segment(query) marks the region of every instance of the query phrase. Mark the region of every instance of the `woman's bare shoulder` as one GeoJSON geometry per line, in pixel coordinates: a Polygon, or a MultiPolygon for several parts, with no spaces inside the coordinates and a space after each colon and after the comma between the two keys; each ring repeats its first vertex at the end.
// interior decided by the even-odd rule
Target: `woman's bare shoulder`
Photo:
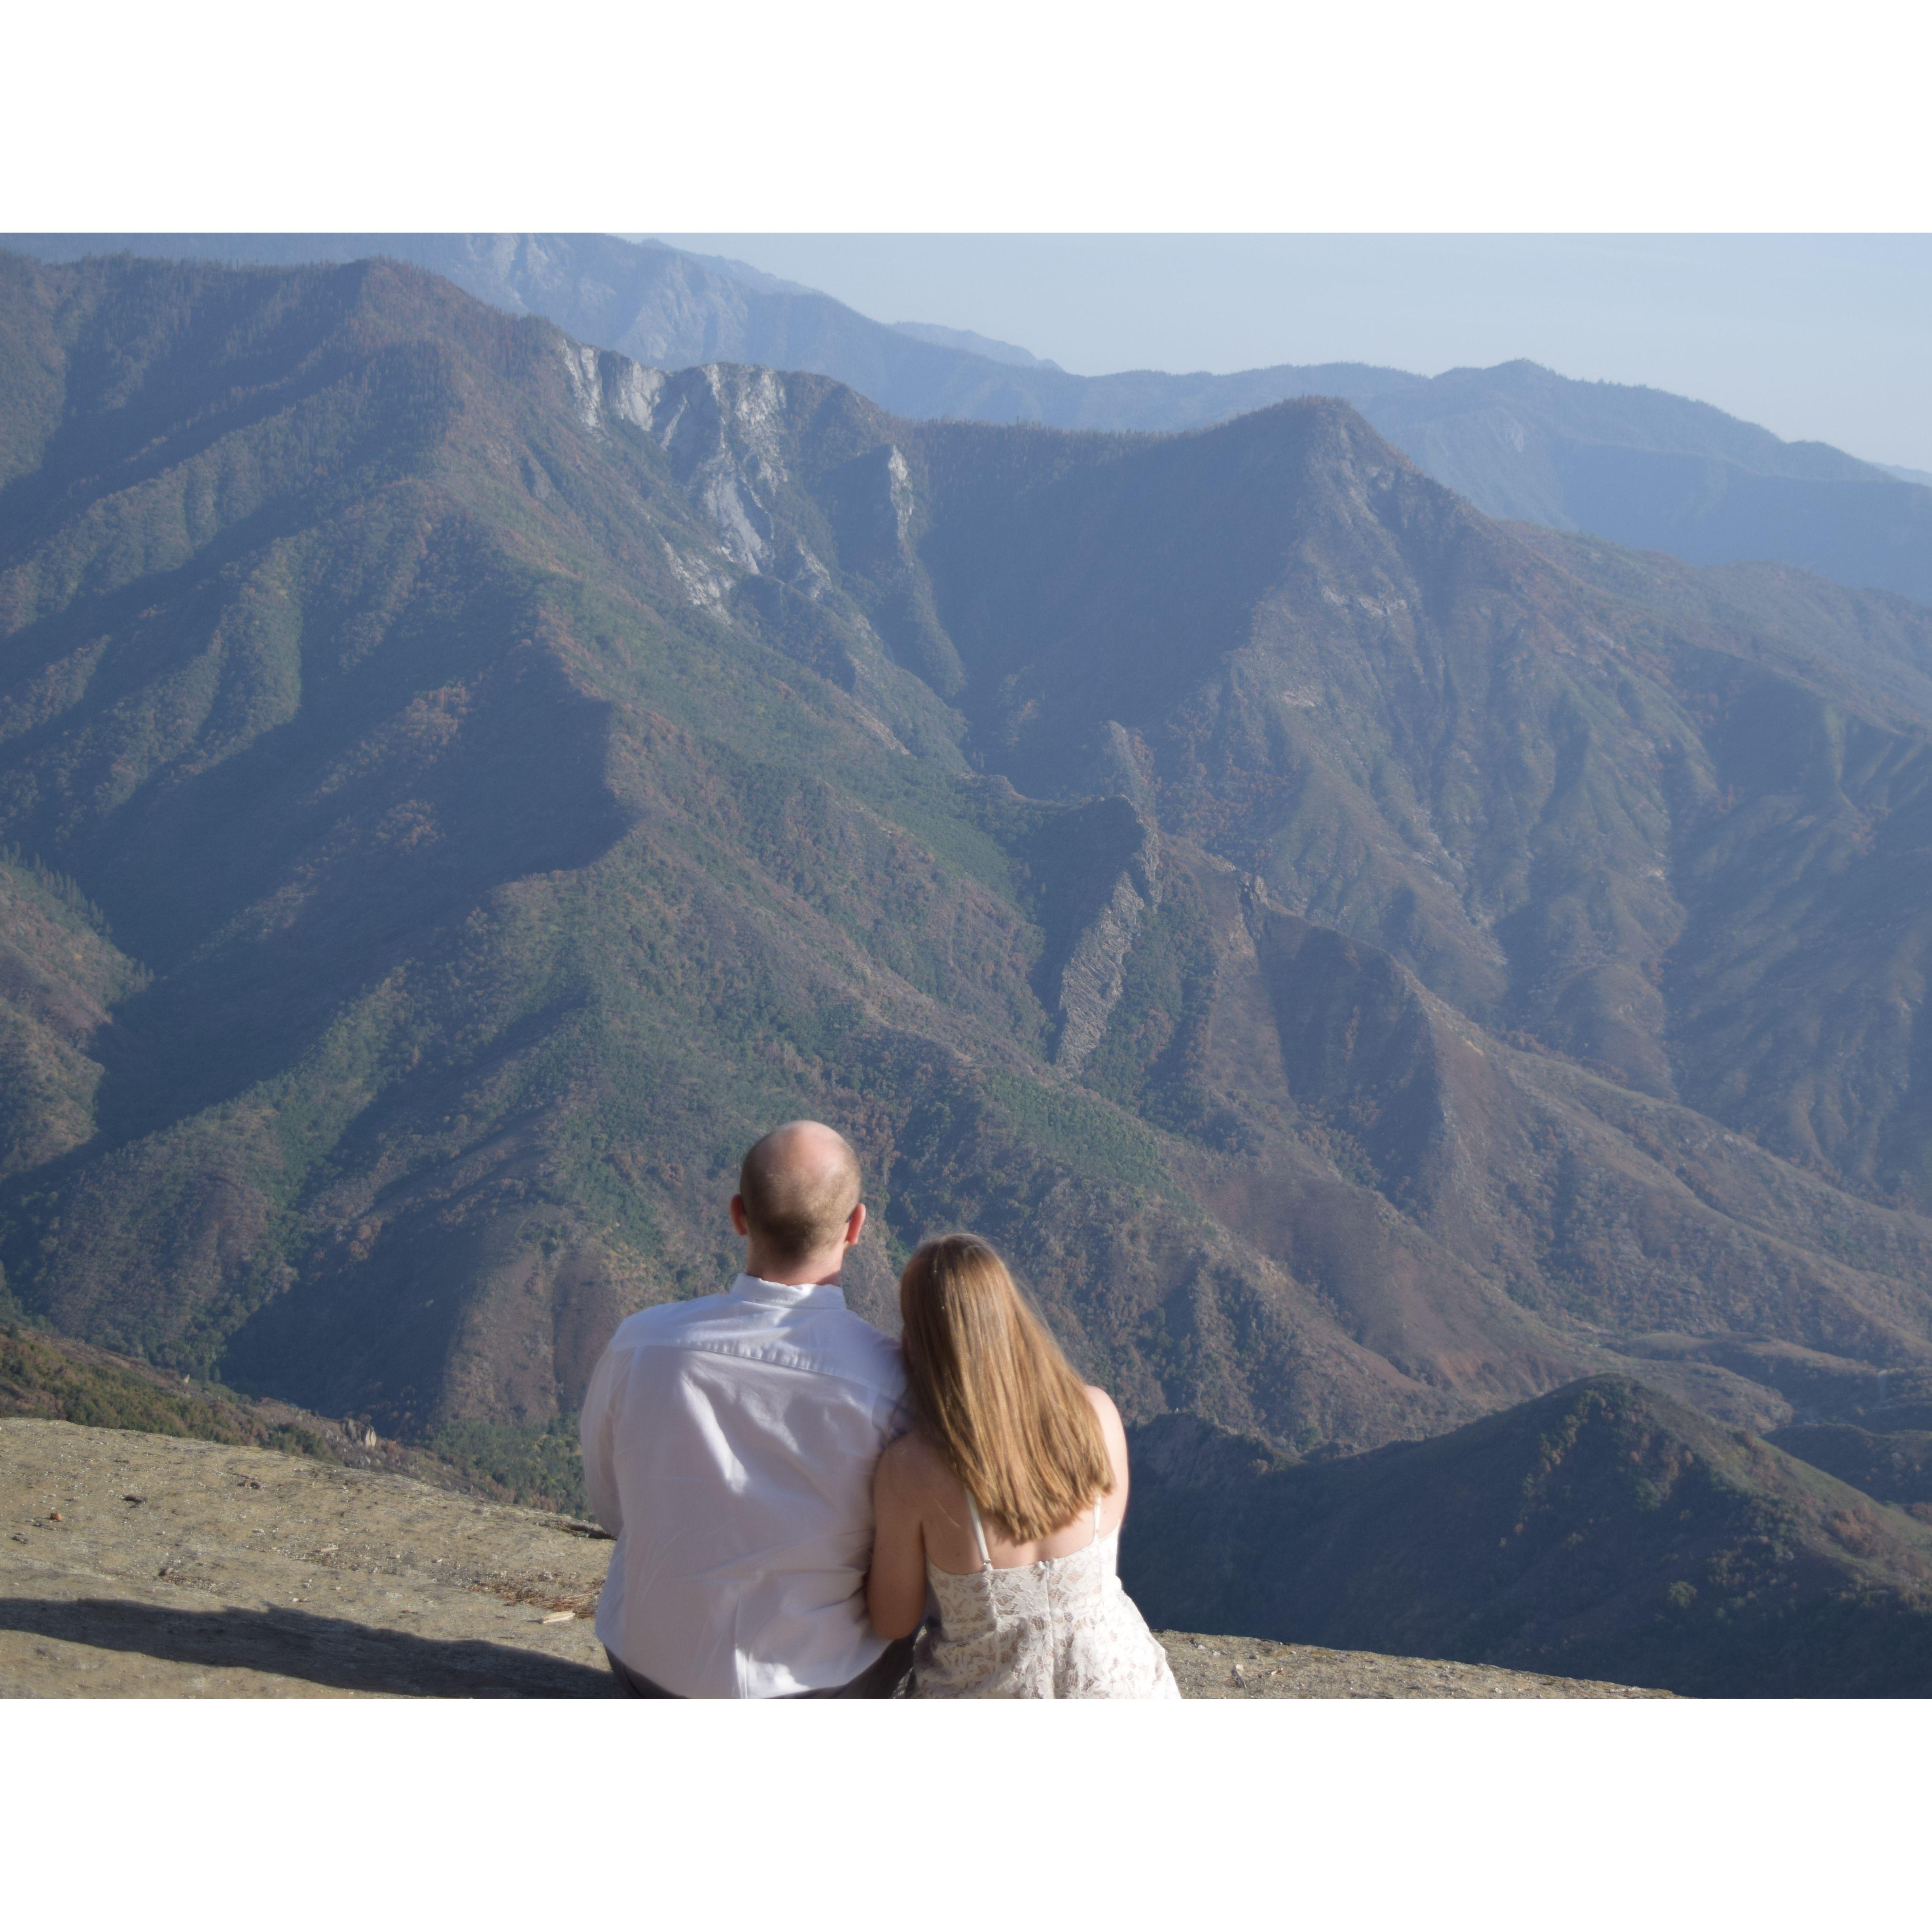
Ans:
{"type": "Polygon", "coordinates": [[[950,1474],[939,1452],[917,1430],[912,1430],[894,1439],[881,1453],[879,1466],[880,1477],[908,1494],[926,1492],[950,1474]]]}
{"type": "Polygon", "coordinates": [[[1085,1393],[1094,1407],[1105,1431],[1111,1435],[1124,1435],[1124,1426],[1116,1406],[1105,1390],[1093,1385],[1087,1385],[1085,1393]]]}

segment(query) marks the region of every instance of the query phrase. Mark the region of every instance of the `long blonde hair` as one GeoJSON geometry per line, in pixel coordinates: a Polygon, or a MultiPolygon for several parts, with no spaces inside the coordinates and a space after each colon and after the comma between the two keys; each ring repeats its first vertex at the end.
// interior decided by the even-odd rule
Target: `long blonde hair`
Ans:
{"type": "Polygon", "coordinates": [[[920,1426],[979,1505],[1021,1542],[1033,1542],[1070,1523],[1115,1483],[1100,1421],[1082,1382],[990,1244],[972,1234],[952,1234],[925,1242],[910,1258],[901,1276],[900,1298],[907,1374],[920,1426]]]}

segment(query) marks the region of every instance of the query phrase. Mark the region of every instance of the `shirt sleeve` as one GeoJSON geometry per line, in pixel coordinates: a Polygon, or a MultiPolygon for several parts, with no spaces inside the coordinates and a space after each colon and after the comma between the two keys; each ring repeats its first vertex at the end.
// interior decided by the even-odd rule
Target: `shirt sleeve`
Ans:
{"type": "Polygon", "coordinates": [[[585,1396],[580,1426],[584,1485],[590,1512],[602,1526],[614,1537],[622,1532],[622,1515],[615,1467],[616,1395],[620,1386],[619,1354],[614,1346],[607,1346],[595,1370],[585,1396]]]}

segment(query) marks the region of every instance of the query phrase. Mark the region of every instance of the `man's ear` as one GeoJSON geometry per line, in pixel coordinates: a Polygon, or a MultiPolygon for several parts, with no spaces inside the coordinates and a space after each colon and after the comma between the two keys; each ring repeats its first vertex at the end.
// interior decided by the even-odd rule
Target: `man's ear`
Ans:
{"type": "Polygon", "coordinates": [[[730,1217],[734,1229],[740,1236],[748,1238],[748,1224],[742,1195],[734,1195],[729,1204],[730,1217]]]}
{"type": "Polygon", "coordinates": [[[844,1235],[844,1244],[848,1249],[856,1244],[865,1226],[867,1217],[867,1210],[862,1202],[856,1205],[847,1223],[844,1235]]]}

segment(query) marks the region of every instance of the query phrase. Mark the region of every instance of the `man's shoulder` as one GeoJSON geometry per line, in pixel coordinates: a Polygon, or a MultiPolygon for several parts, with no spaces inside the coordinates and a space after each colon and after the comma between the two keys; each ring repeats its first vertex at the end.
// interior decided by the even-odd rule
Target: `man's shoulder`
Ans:
{"type": "Polygon", "coordinates": [[[820,1372],[861,1384],[896,1400],[905,1384],[903,1360],[898,1342],[847,1306],[802,1306],[788,1322],[783,1334],[784,1346],[794,1346],[820,1372]]]}
{"type": "Polygon", "coordinates": [[[838,1334],[856,1351],[870,1352],[882,1361],[898,1364],[902,1360],[899,1342],[866,1318],[846,1306],[826,1310],[824,1312],[838,1334]]]}
{"type": "Polygon", "coordinates": [[[904,1393],[906,1381],[904,1360],[899,1342],[857,1313],[848,1310],[837,1311],[844,1346],[862,1366],[868,1380],[896,1402],[904,1393]]]}
{"type": "Polygon", "coordinates": [[[656,1341],[668,1341],[722,1313],[729,1297],[721,1293],[652,1304],[635,1312],[620,1322],[610,1343],[613,1348],[635,1348],[656,1341]]]}
{"type": "MultiPolygon", "coordinates": [[[[809,1332],[821,1347],[828,1342],[840,1360],[884,1386],[896,1388],[903,1382],[903,1364],[898,1342],[862,1316],[842,1305],[799,1309],[784,1324],[809,1332]]],[[[653,1305],[634,1312],[618,1324],[610,1346],[626,1352],[656,1344],[703,1346],[707,1329],[730,1332],[745,1312],[729,1293],[721,1293],[653,1305]]]]}

